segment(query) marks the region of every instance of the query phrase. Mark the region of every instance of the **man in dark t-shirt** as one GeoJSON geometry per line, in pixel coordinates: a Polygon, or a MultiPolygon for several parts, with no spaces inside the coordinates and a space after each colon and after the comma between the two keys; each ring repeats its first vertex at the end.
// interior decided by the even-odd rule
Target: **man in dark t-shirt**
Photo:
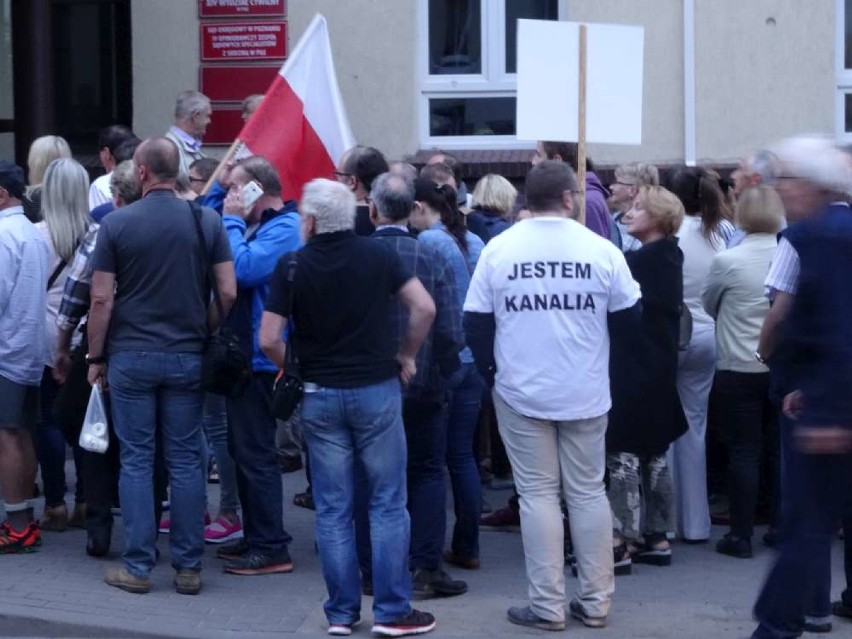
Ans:
{"type": "Polygon", "coordinates": [[[337,181],[345,185],[355,196],[357,204],[354,226],[354,231],[357,235],[364,236],[372,235],[374,228],[369,215],[369,206],[367,201],[374,178],[389,170],[386,158],[379,150],[372,147],[356,146],[344,153],[335,172],[335,177],[337,181]]]}
{"type": "Polygon", "coordinates": [[[219,322],[218,314],[210,308],[211,292],[206,263],[212,264],[212,273],[227,313],[237,294],[231,250],[220,217],[211,209],[201,209],[202,244],[191,207],[173,193],[180,158],[174,143],[161,137],[143,141],[133,157],[142,183],[143,199],[110,214],[103,220],[92,259],[93,273],[88,331],[89,383],[108,383],[116,435],[120,441],[121,471],[120,494],[125,530],[124,566],[107,572],[106,583],[135,594],[149,591],[149,575],[155,563],[156,523],[151,515],[154,511],[153,483],[155,439],[161,436],[171,485],[170,548],[177,592],[194,595],[201,590],[200,571],[204,545],[205,485],[203,471],[201,356],[209,332],[219,322]]]}
{"type": "Polygon", "coordinates": [[[416,373],[415,355],[429,331],[436,309],[429,294],[390,247],[354,234],[355,197],[344,185],[327,180],[314,180],[306,186],[300,207],[303,236],[309,239],[303,250],[283,256],[273,274],[260,329],[260,345],[268,357],[281,368],[284,364],[283,332],[289,318],[293,318],[293,338],[305,389],[302,410],[303,429],[309,452],[317,514],[317,539],[330,599],[325,604],[330,634],[347,635],[360,618],[361,593],[353,523],[357,468],[363,469],[372,534],[375,633],[390,636],[427,632],[435,626],[434,616],[410,608],[411,578],[408,569],[410,531],[406,505],[406,467],[405,436],[401,414],[400,380],[406,384],[416,373]],[[410,310],[408,329],[397,351],[388,331],[390,301],[394,295],[410,310]]]}

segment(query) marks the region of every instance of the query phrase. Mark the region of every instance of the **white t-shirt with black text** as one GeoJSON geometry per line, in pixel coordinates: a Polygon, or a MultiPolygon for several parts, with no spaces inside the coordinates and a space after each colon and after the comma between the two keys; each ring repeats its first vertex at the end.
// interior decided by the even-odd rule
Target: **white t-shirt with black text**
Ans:
{"type": "Polygon", "coordinates": [[[632,277],[623,255],[613,244],[572,220],[556,217],[539,217],[521,221],[490,241],[482,253],[471,283],[464,306],[464,311],[495,314],[496,324],[495,357],[497,368],[495,387],[503,400],[518,413],[533,418],[564,421],[599,417],[610,410],[608,313],[629,309],[640,299],[640,287],[632,277]]]}

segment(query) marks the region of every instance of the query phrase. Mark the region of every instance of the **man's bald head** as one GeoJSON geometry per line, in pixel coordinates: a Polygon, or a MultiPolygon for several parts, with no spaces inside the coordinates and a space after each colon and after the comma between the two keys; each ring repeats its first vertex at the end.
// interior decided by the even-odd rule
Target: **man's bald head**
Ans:
{"type": "Polygon", "coordinates": [[[176,180],[179,172],[179,164],[180,158],[177,146],[170,140],[164,137],[157,137],[144,140],[139,146],[134,154],[133,159],[137,166],[145,169],[147,175],[143,182],[153,180],[160,182],[172,182],[176,180]]]}

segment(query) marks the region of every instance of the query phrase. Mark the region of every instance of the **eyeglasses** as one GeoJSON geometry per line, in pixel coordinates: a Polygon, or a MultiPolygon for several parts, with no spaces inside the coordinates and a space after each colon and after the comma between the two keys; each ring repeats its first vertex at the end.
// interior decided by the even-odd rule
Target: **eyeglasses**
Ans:
{"type": "Polygon", "coordinates": [[[204,178],[192,177],[191,176],[187,179],[191,182],[207,183],[205,182],[208,180],[202,179],[204,178]]]}
{"type": "Polygon", "coordinates": [[[337,177],[353,177],[353,175],[351,174],[335,170],[334,172],[334,176],[337,177]]]}

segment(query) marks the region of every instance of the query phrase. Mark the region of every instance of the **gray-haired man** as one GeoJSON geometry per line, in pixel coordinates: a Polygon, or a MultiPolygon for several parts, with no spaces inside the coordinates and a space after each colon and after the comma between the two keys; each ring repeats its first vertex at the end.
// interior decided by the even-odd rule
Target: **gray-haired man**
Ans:
{"type": "Polygon", "coordinates": [[[177,97],[174,114],[174,125],[170,127],[165,136],[177,145],[180,155],[179,173],[188,174],[190,165],[196,160],[206,157],[201,151],[202,139],[211,120],[212,109],[209,98],[198,91],[189,90],[181,92],[177,97]]]}
{"type": "Polygon", "coordinates": [[[294,342],[305,387],[302,409],[303,430],[309,451],[317,516],[317,544],[330,599],[324,605],[330,634],[348,635],[360,619],[361,588],[353,522],[357,467],[365,477],[371,532],[374,632],[388,636],[425,633],[435,626],[434,616],[411,608],[411,579],[408,571],[409,519],[406,510],[405,436],[401,413],[400,382],[409,383],[417,373],[415,357],[429,331],[436,309],[426,290],[388,246],[354,235],[355,197],[345,185],[320,178],[306,185],[300,207],[303,237],[308,241],[300,251],[283,256],[273,275],[260,330],[260,345],[268,357],[281,368],[284,363],[283,331],[291,317],[294,325],[294,342]],[[387,330],[391,300],[395,295],[411,313],[402,343],[395,345],[387,330]]]}

